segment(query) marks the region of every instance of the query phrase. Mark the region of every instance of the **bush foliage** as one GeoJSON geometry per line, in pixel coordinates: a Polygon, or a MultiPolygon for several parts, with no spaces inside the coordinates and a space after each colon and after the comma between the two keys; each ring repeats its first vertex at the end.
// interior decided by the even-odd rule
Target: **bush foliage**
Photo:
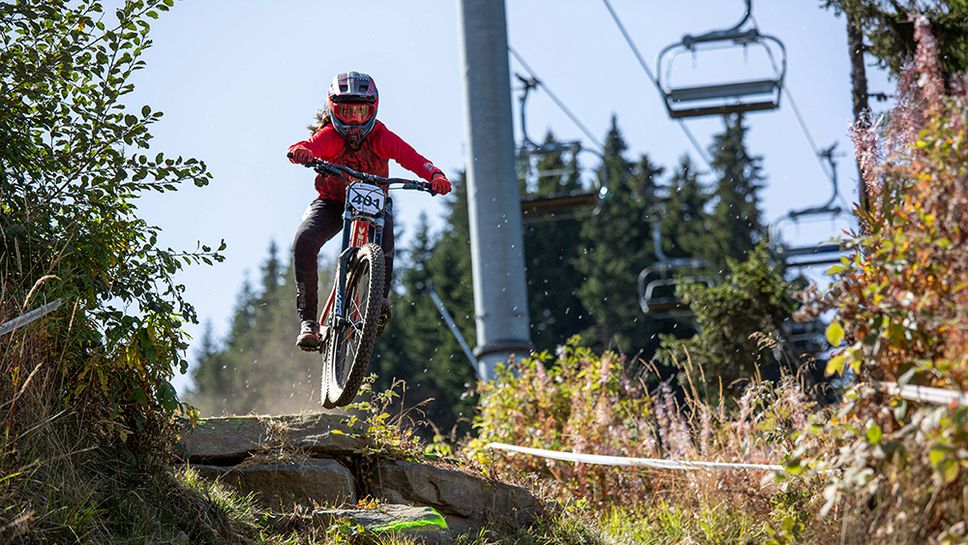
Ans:
{"type": "MultiPolygon", "coordinates": [[[[175,368],[185,371],[183,323],[195,321],[195,310],[185,301],[173,275],[185,264],[221,259],[216,250],[201,245],[198,252],[185,253],[157,247],[158,229],[136,216],[135,200],[142,192],[170,192],[186,181],[202,187],[211,179],[202,161],[148,153],[151,126],[163,115],[147,106],[131,111],[121,100],[134,89],[129,77],[145,65],[140,56],[150,44],[148,20],[173,5],[173,0],[128,1],[112,15],[105,14],[102,2],[26,1],[0,4],[0,20],[5,25],[0,50],[0,72],[12,76],[3,78],[0,102],[0,271],[6,312],[60,298],[66,305],[49,323],[61,357],[59,370],[67,380],[58,396],[70,403],[100,402],[111,420],[131,429],[144,425],[151,414],[170,415],[180,407],[169,381],[175,368]]],[[[10,387],[22,386],[30,369],[12,369],[10,387]]]]}
{"type": "Polygon", "coordinates": [[[728,261],[729,273],[721,285],[683,284],[679,289],[701,327],[695,336],[687,339],[676,339],[670,336],[664,337],[659,360],[676,365],[688,358],[701,362],[704,374],[701,387],[704,395],[715,398],[725,390],[741,390],[745,381],[764,373],[771,379],[779,378],[781,369],[796,371],[799,362],[797,354],[777,357],[777,352],[788,344],[783,337],[783,325],[795,309],[792,284],[784,280],[782,269],[772,260],[767,244],[761,242],[743,262],[728,261]]]}
{"type": "MultiPolygon", "coordinates": [[[[678,399],[665,384],[652,392],[626,374],[623,360],[611,352],[599,356],[573,339],[553,356],[545,353],[500,369],[497,380],[480,386],[479,414],[474,423],[479,436],[468,443],[465,453],[480,462],[487,472],[504,475],[526,472],[536,476],[540,486],[564,502],[579,502],[601,515],[614,511],[605,520],[620,520],[624,528],[612,528],[612,533],[631,540],[633,535],[654,543],[680,543],[662,532],[682,532],[679,538],[716,542],[701,538],[703,529],[758,541],[765,540],[770,526],[788,518],[790,524],[802,522],[809,484],[799,481],[783,489],[774,485],[769,473],[750,471],[686,471],[576,464],[523,455],[508,455],[485,447],[491,441],[561,451],[631,457],[778,464],[793,448],[791,434],[804,426],[813,407],[793,380],[750,384],[733,406],[707,404],[694,386],[678,399]]],[[[701,379],[697,372],[686,381],[692,386],[701,379]]]]}
{"type": "Polygon", "coordinates": [[[920,543],[964,543],[968,538],[964,495],[968,487],[968,406],[926,406],[885,395],[878,381],[935,386],[963,392],[968,388],[968,183],[968,96],[963,83],[953,96],[945,96],[938,65],[938,51],[925,18],[917,19],[917,57],[900,79],[897,104],[887,116],[854,136],[867,187],[876,195],[871,211],[861,214],[863,234],[854,238],[855,253],[833,269],[838,278],[827,299],[838,315],[827,331],[834,345],[844,341],[845,347],[827,364],[830,373],[852,372],[861,385],[846,394],[846,402],[837,414],[809,426],[792,469],[801,472],[801,462],[814,469],[833,469],[825,494],[824,514],[836,509],[844,513],[845,538],[848,543],[896,543],[898,535],[920,543]]]}
{"type": "Polygon", "coordinates": [[[173,0],[129,0],[108,11],[101,1],[22,0],[0,3],[0,285],[0,323],[46,302],[61,300],[61,308],[46,318],[0,338],[0,433],[0,541],[129,543],[133,535],[146,541],[174,540],[180,531],[171,521],[191,522],[179,509],[188,507],[191,500],[171,501],[180,491],[165,489],[174,415],[192,413],[178,398],[169,381],[177,369],[186,370],[184,324],[195,321],[195,312],[174,277],[184,265],[219,261],[221,247],[184,252],[158,247],[159,229],[138,217],[135,203],[143,192],[169,192],[188,182],[203,187],[212,179],[202,161],[150,152],[150,126],[163,115],[146,105],[131,109],[123,101],[133,91],[132,75],[145,66],[140,58],[149,44],[150,21],[173,5],[173,0]]]}

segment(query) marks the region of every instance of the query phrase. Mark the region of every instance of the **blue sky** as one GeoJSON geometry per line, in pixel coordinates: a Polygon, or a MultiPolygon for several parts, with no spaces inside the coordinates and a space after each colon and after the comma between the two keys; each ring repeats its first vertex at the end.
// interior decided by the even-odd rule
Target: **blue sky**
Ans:
{"type": "MultiPolygon", "coordinates": [[[[149,66],[136,76],[137,91],[128,99],[131,107],[146,103],[166,114],[154,128],[153,150],[198,157],[207,162],[215,178],[209,187],[143,198],[140,208],[145,218],[163,228],[162,244],[192,248],[196,242],[228,241],[227,261],[214,267],[196,267],[179,276],[203,320],[211,320],[217,332],[224,331],[245,270],[255,273],[272,239],[287,250],[303,210],[314,196],[311,172],[289,164],[283,155],[288,145],[307,136],[306,126],[321,103],[329,80],[337,71],[358,70],[373,74],[381,91],[380,119],[450,174],[463,167],[464,155],[456,0],[342,2],[299,0],[184,0],[154,23],[153,46],[144,57],[149,66]]],[[[544,81],[596,135],[603,136],[614,113],[633,154],[647,153],[657,162],[671,167],[684,152],[699,160],[678,126],[667,118],[664,107],[599,0],[507,0],[509,41],[544,81]]],[[[753,11],[760,29],[785,41],[789,65],[787,83],[820,147],[839,140],[841,151],[851,151],[847,131],[851,116],[845,24],[814,1],[769,0],[756,2],[753,11]]],[[[825,201],[830,189],[786,101],[779,111],[749,115],[750,151],[763,156],[767,185],[762,195],[768,221],[789,210],[825,201]]],[[[733,25],[744,9],[740,0],[613,0],[613,5],[652,68],[659,50],[687,34],[733,25]]],[[[581,132],[540,92],[529,102],[529,131],[534,138],[550,128],[562,139],[581,138],[581,132]]],[[[425,210],[439,229],[440,204],[421,194],[397,198],[397,218],[409,228],[425,210]]],[[[694,66],[705,77],[757,70],[756,57],[717,58],[694,66]]],[[[842,157],[839,170],[844,197],[853,202],[855,173],[850,155],[842,157]]],[[[712,118],[687,123],[705,147],[722,121],[712,118]]],[[[871,91],[890,90],[885,74],[871,69],[871,91]]],[[[813,226],[818,234],[832,232],[830,223],[813,226]]],[[[181,376],[175,383],[183,389],[187,380],[181,376]]],[[[511,72],[524,72],[512,61],[511,72]]],[[[392,174],[407,175],[395,165],[392,174]]]]}

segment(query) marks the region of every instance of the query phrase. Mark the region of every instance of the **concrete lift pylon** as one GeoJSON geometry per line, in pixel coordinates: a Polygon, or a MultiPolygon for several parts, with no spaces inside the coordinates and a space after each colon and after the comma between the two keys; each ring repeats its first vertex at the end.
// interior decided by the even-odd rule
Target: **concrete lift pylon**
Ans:
{"type": "Polygon", "coordinates": [[[458,0],[461,63],[464,101],[468,205],[470,229],[477,346],[474,351],[478,361],[478,377],[483,380],[494,379],[496,365],[512,356],[523,357],[530,352],[530,342],[520,197],[516,170],[512,120],[510,75],[505,4],[504,0],[458,0]]]}

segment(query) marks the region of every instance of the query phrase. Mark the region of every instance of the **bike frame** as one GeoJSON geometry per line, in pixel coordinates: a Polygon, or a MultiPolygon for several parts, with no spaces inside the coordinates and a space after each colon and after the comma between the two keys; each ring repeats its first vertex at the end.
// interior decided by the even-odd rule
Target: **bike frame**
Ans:
{"type": "Polygon", "coordinates": [[[382,245],[386,206],[392,206],[389,202],[389,197],[387,193],[387,202],[378,214],[374,215],[357,212],[353,209],[348,199],[346,198],[343,217],[344,221],[341,248],[338,264],[338,274],[319,320],[321,327],[332,310],[334,318],[333,327],[338,329],[344,325],[345,319],[345,290],[348,268],[356,250],[369,242],[382,245]]]}

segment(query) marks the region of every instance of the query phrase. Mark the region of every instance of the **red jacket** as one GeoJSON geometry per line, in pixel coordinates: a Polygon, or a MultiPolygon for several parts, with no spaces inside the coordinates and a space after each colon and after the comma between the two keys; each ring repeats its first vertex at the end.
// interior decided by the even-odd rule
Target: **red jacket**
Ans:
{"type": "MultiPolygon", "coordinates": [[[[326,126],[307,139],[290,146],[289,151],[301,147],[310,150],[316,158],[340,164],[359,171],[384,177],[388,176],[390,159],[429,182],[435,173],[442,172],[430,161],[418,153],[400,137],[391,131],[382,122],[378,121],[358,150],[351,149],[331,124],[326,126]]],[[[315,185],[320,199],[341,201],[345,199],[346,180],[340,177],[317,175],[315,185]]]]}

